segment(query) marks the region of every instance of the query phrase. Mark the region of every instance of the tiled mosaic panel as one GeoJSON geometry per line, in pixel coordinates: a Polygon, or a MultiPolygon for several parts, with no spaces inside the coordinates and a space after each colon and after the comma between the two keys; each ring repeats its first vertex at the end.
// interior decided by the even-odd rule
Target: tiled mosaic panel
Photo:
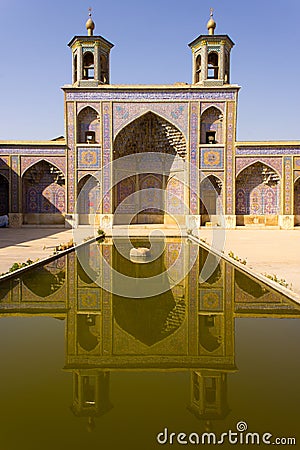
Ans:
{"type": "Polygon", "coordinates": [[[136,188],[136,177],[127,177],[118,183],[116,188],[117,190],[117,202],[118,212],[129,213],[133,213],[133,214],[137,212],[138,205],[135,205],[134,200],[131,196],[135,192],[136,188]]]}
{"type": "Polygon", "coordinates": [[[225,177],[224,171],[215,171],[215,172],[208,169],[203,169],[201,172],[201,181],[205,178],[210,175],[214,175],[215,177],[220,179],[223,183],[224,179],[224,175],[225,177]]]}
{"type": "Polygon", "coordinates": [[[233,197],[234,191],[234,169],[233,150],[234,130],[235,102],[228,102],[227,107],[227,140],[226,163],[226,173],[227,177],[226,182],[226,207],[225,214],[233,214],[234,208],[234,201],[233,197]]]}
{"type": "Polygon", "coordinates": [[[139,206],[139,210],[150,212],[156,212],[159,210],[163,211],[165,209],[163,199],[162,193],[163,185],[163,175],[143,174],[139,175],[139,187],[141,191],[141,203],[139,206]]]}
{"type": "Polygon", "coordinates": [[[277,155],[299,155],[300,149],[300,147],[290,147],[278,146],[277,148],[271,147],[267,147],[263,145],[262,146],[248,147],[241,147],[243,148],[237,147],[236,150],[236,155],[252,155],[254,156],[263,155],[267,156],[272,155],[276,156],[277,155]]]}
{"type": "Polygon", "coordinates": [[[261,158],[259,159],[254,157],[246,158],[241,158],[237,157],[236,160],[236,176],[238,176],[241,171],[246,167],[257,162],[260,162],[269,166],[279,173],[280,176],[282,176],[282,158],[280,157],[271,157],[261,158]]]}
{"type": "MultiPolygon", "coordinates": [[[[16,148],[0,147],[0,154],[7,155],[40,155],[42,154],[43,156],[50,155],[58,155],[62,156],[65,155],[65,150],[66,150],[64,145],[61,147],[56,148],[54,147],[49,148],[45,148],[41,145],[40,147],[36,148],[31,147],[27,148],[16,148]]],[[[1,157],[4,158],[6,157],[1,157]]]]}
{"type": "Polygon", "coordinates": [[[225,108],[225,103],[223,102],[212,102],[214,103],[208,102],[201,102],[200,108],[200,112],[201,114],[210,107],[215,107],[219,109],[223,112],[224,112],[225,108]]]}
{"type": "Polygon", "coordinates": [[[190,210],[191,214],[197,214],[198,208],[198,196],[199,176],[197,156],[198,152],[198,134],[199,112],[199,107],[198,103],[191,103],[190,120],[190,181],[189,185],[190,189],[190,210]]]}
{"type": "MultiPolygon", "coordinates": [[[[103,244],[101,246],[102,258],[106,261],[107,265],[103,265],[102,271],[103,281],[104,279],[103,302],[102,306],[103,308],[103,317],[112,317],[112,307],[111,296],[110,292],[112,288],[112,273],[111,269],[112,265],[112,246],[103,244]]],[[[103,323],[103,354],[110,354],[111,352],[112,332],[111,321],[105,320],[103,323]]]]}
{"type": "Polygon", "coordinates": [[[184,92],[66,92],[66,101],[103,101],[142,100],[148,101],[151,100],[168,100],[172,101],[187,100],[210,100],[215,101],[233,100],[235,99],[236,91],[225,90],[227,91],[193,92],[188,91],[184,92]]]}
{"type": "Polygon", "coordinates": [[[90,148],[84,147],[86,148],[78,148],[77,151],[77,167],[80,169],[99,169],[101,164],[101,149],[99,148],[90,148]]]}
{"type": "Polygon", "coordinates": [[[223,311],[223,290],[207,289],[201,289],[200,292],[200,302],[199,307],[200,311],[220,312],[223,311]]]}
{"type": "Polygon", "coordinates": [[[111,165],[110,167],[111,159],[111,105],[108,103],[103,103],[103,151],[103,206],[103,213],[112,213],[112,202],[111,181],[111,165]]]}
{"type": "Polygon", "coordinates": [[[9,156],[1,156],[0,159],[0,168],[3,169],[8,168],[9,166],[9,156]]]}
{"type": "Polygon", "coordinates": [[[284,214],[291,214],[292,212],[292,204],[291,206],[292,192],[293,182],[292,178],[293,174],[292,165],[292,157],[286,156],[288,157],[284,157],[284,210],[284,214]]]}
{"type": "Polygon", "coordinates": [[[181,181],[174,177],[169,180],[167,184],[166,193],[166,200],[167,204],[166,207],[166,211],[170,214],[183,214],[185,209],[184,206],[184,185],[181,181]]]}
{"type": "Polygon", "coordinates": [[[119,130],[129,123],[143,114],[150,111],[158,114],[179,128],[182,133],[187,137],[188,121],[188,103],[177,103],[173,102],[171,103],[115,103],[113,106],[113,127],[114,137],[119,131],[119,130]]]}
{"type": "Polygon", "coordinates": [[[206,144],[206,133],[211,131],[216,133],[216,143],[223,144],[223,125],[222,127],[223,122],[220,118],[221,111],[214,107],[210,107],[204,111],[204,112],[201,116],[200,142],[201,144],[206,144]]]}
{"type": "Polygon", "coordinates": [[[99,102],[77,102],[76,104],[77,110],[77,114],[79,114],[84,108],[89,107],[95,110],[100,115],[99,102]]]}
{"type": "Polygon", "coordinates": [[[74,212],[75,202],[75,147],[74,124],[74,104],[68,101],[67,106],[67,131],[68,153],[67,157],[68,163],[68,171],[67,169],[68,177],[68,195],[67,193],[68,211],[70,213],[74,212]]]}
{"type": "Polygon", "coordinates": [[[19,156],[12,156],[11,159],[12,176],[11,177],[11,190],[12,188],[11,197],[11,203],[12,201],[11,208],[12,212],[19,212],[19,187],[20,167],[20,163],[19,156]]]}
{"type": "Polygon", "coordinates": [[[77,117],[77,143],[84,143],[86,142],[85,138],[85,134],[87,131],[91,131],[95,133],[95,144],[100,143],[100,121],[98,112],[94,109],[89,106],[80,111],[77,117]]]}
{"type": "Polygon", "coordinates": [[[250,214],[257,215],[280,214],[280,182],[266,183],[262,174],[262,170],[264,166],[260,163],[257,163],[246,168],[238,177],[236,183],[236,214],[243,214],[241,215],[250,214]]]}
{"type": "Polygon", "coordinates": [[[45,160],[49,162],[61,170],[65,176],[66,170],[66,159],[64,156],[48,157],[46,159],[42,156],[22,156],[21,159],[21,174],[23,175],[27,168],[28,168],[41,161],[45,160]]]}
{"type": "Polygon", "coordinates": [[[296,170],[300,170],[300,158],[295,157],[294,160],[294,169],[296,170]]]}
{"type": "Polygon", "coordinates": [[[200,159],[200,165],[201,169],[223,169],[224,167],[224,149],[222,148],[201,148],[200,151],[201,158],[200,159]]]}
{"type": "Polygon", "coordinates": [[[80,288],[82,289],[78,289],[78,310],[81,311],[99,311],[101,307],[101,290],[98,288],[80,288]]]}

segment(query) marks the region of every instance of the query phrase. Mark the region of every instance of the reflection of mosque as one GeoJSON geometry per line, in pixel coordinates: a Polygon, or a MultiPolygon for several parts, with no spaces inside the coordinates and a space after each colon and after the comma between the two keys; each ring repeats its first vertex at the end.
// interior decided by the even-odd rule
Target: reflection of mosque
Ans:
{"type": "Polygon", "coordinates": [[[199,276],[208,254],[202,249],[197,257],[198,246],[184,242],[180,267],[172,264],[178,257],[181,244],[180,240],[168,239],[164,242],[165,252],[148,264],[134,264],[128,259],[125,266],[126,243],[121,241],[118,245],[120,253],[115,252],[112,241],[83,247],[81,256],[89,266],[87,275],[73,252],[16,279],[0,284],[0,312],[2,316],[40,315],[66,319],[66,350],[64,370],[73,372],[73,396],[72,411],[77,417],[87,416],[89,430],[95,425],[94,418],[105,414],[113,407],[110,401],[110,373],[117,370],[148,371],[186,370],[190,372],[190,396],[188,409],[209,427],[211,420],[225,418],[229,411],[227,396],[227,376],[237,370],[235,362],[234,317],[300,317],[300,307],[270,289],[263,286],[222,261],[218,263],[210,256],[216,264],[214,272],[200,285],[199,276]],[[99,269],[99,251],[107,262],[119,271],[122,266],[127,275],[144,277],[146,272],[143,266],[148,268],[151,276],[168,269],[165,281],[171,288],[163,294],[141,299],[127,298],[112,294],[95,284],[91,275],[98,273],[112,285],[115,281],[103,264],[99,269]],[[183,273],[186,262],[196,254],[196,262],[187,276],[173,286],[172,280],[177,278],[176,271],[183,273]]]}

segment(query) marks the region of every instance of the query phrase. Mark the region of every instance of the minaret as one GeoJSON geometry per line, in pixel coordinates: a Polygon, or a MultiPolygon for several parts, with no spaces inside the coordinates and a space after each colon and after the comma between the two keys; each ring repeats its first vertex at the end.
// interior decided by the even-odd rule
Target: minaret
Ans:
{"type": "Polygon", "coordinates": [[[94,36],[95,23],[92,19],[90,8],[89,13],[89,17],[86,23],[87,36],[74,36],[68,45],[72,49],[73,67],[73,76],[72,85],[80,87],[96,87],[103,84],[109,84],[109,59],[110,51],[113,46],[114,45],[101,36],[94,36]]]}
{"type": "Polygon", "coordinates": [[[208,34],[199,36],[188,45],[192,49],[193,57],[193,84],[200,84],[206,86],[221,86],[230,82],[230,51],[234,44],[232,40],[226,35],[215,35],[216,23],[213,17],[213,10],[211,7],[210,14],[210,18],[207,24],[208,34]]]}

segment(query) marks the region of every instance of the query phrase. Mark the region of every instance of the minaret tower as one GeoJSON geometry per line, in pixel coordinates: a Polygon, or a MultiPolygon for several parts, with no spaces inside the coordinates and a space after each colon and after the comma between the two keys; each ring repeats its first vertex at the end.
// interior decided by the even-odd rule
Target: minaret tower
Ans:
{"type": "Polygon", "coordinates": [[[72,85],[80,87],[96,87],[105,84],[109,84],[109,59],[110,51],[113,46],[114,45],[101,36],[94,36],[95,25],[91,16],[91,8],[89,11],[89,17],[86,23],[87,36],[74,36],[70,43],[68,44],[72,51],[73,65],[73,74],[72,85]]]}
{"type": "Polygon", "coordinates": [[[189,44],[193,54],[193,84],[198,84],[206,86],[222,86],[230,83],[230,51],[234,44],[228,35],[215,35],[216,23],[213,17],[213,10],[211,7],[210,14],[210,18],[207,24],[208,34],[206,35],[201,35],[189,44]]]}

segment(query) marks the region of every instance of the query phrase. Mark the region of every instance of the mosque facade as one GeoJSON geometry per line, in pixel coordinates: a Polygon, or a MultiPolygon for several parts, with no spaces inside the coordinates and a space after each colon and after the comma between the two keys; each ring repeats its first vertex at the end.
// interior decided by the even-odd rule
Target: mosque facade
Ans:
{"type": "Polygon", "coordinates": [[[240,86],[230,83],[230,55],[234,44],[229,36],[215,34],[216,24],[211,13],[207,34],[200,35],[189,44],[192,54],[192,84],[178,83],[171,85],[110,85],[110,54],[113,44],[101,36],[94,35],[94,23],[90,17],[86,24],[87,35],[76,36],[68,43],[72,53],[72,84],[63,86],[65,114],[65,136],[49,141],[0,141],[0,215],[9,215],[9,227],[20,227],[24,225],[59,225],[71,227],[96,221],[103,228],[126,224],[158,224],[170,226],[176,222],[183,226],[224,226],[228,228],[255,226],[262,227],[270,226],[291,229],[300,224],[300,141],[240,142],[236,140],[237,104],[240,86]]]}

